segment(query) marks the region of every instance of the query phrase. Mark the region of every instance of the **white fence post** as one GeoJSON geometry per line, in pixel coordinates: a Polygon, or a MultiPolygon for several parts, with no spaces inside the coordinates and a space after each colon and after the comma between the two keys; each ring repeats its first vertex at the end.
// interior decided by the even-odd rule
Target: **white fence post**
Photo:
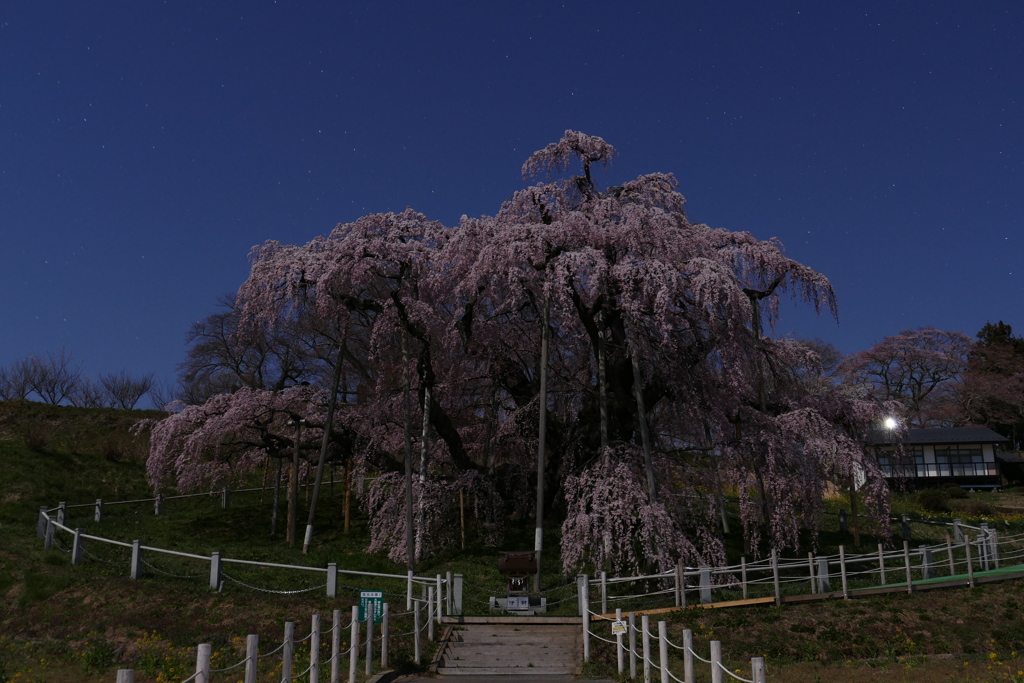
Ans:
{"type": "Polygon", "coordinates": [[[682,599],[681,594],[683,590],[683,575],[684,569],[683,560],[679,559],[676,563],[675,568],[675,586],[674,601],[676,607],[682,607],[682,599]]]}
{"type": "Polygon", "coordinates": [[[909,541],[903,540],[904,549],[905,571],[906,576],[907,592],[911,593],[913,589],[912,584],[912,571],[910,562],[909,541]]]}
{"type": "Polygon", "coordinates": [[[585,574],[577,574],[578,610],[581,616],[584,614],[584,603],[589,601],[589,577],[585,574]]]}
{"type": "Polygon", "coordinates": [[[463,613],[463,583],[464,579],[462,574],[455,574],[453,578],[453,608],[452,615],[457,616],[461,616],[463,613]]]}
{"type": "Polygon", "coordinates": [[[723,683],[723,674],[721,662],[721,641],[711,641],[710,646],[711,672],[711,679],[712,683],[723,683]]]}
{"type": "Polygon", "coordinates": [[[409,611],[413,609],[413,571],[408,569],[407,576],[407,588],[406,595],[407,599],[406,604],[406,611],[409,611]]]}
{"type": "Polygon", "coordinates": [[[817,584],[815,579],[814,564],[814,552],[808,552],[808,567],[810,587],[810,593],[817,593],[817,584]]]}
{"type": "Polygon", "coordinates": [[[844,546],[840,544],[839,548],[840,562],[842,588],[843,598],[845,599],[849,599],[848,585],[848,581],[844,546]]]}
{"type": "Polygon", "coordinates": [[[818,565],[817,574],[818,593],[827,593],[831,592],[829,569],[829,565],[827,557],[818,557],[817,560],[818,565]]]}
{"type": "Polygon", "coordinates": [[[52,517],[47,517],[44,542],[44,550],[50,550],[53,548],[54,532],[55,532],[54,521],[52,517]]]}
{"type": "Polygon", "coordinates": [[[282,680],[291,681],[294,655],[294,622],[285,622],[284,627],[284,636],[282,652],[282,680]]]}
{"type": "Polygon", "coordinates": [[[601,606],[601,614],[608,614],[607,605],[607,574],[605,570],[600,571],[600,584],[601,606]]]}
{"type": "Polygon", "coordinates": [[[222,509],[228,509],[230,502],[230,491],[227,487],[223,487],[221,494],[221,499],[222,509]]]}
{"type": "Polygon", "coordinates": [[[692,648],[693,644],[692,629],[685,629],[683,632],[683,648],[684,670],[684,683],[694,683],[694,660],[692,648]]]}
{"type": "Polygon", "coordinates": [[[974,583],[973,562],[971,550],[971,544],[969,538],[964,541],[966,557],[968,580],[968,584],[970,587],[974,587],[974,583]]]}
{"type": "Polygon", "coordinates": [[[954,543],[958,544],[962,544],[964,540],[962,529],[962,519],[954,519],[952,525],[953,527],[954,543]]]}
{"type": "Polygon", "coordinates": [[[933,563],[933,558],[931,549],[926,545],[923,544],[918,547],[921,555],[921,576],[922,580],[934,578],[933,563]]]}
{"type": "Polygon", "coordinates": [[[949,534],[946,534],[946,545],[948,561],[950,572],[950,578],[956,574],[955,567],[954,557],[951,538],[949,534]]]}
{"type": "Polygon", "coordinates": [[[258,635],[254,634],[248,634],[246,641],[246,661],[244,673],[244,683],[257,683],[258,645],[258,635]]]}
{"type": "Polygon", "coordinates": [[[994,564],[994,568],[998,569],[1000,567],[1000,563],[997,532],[994,528],[989,530],[990,554],[994,564]]]}
{"type": "Polygon", "coordinates": [[[342,655],[341,650],[341,609],[334,609],[332,617],[332,628],[331,639],[332,648],[331,671],[331,683],[339,683],[340,679],[340,663],[342,655]]]}
{"type": "Polygon", "coordinates": [[[164,502],[164,498],[162,493],[158,493],[154,501],[154,515],[161,515],[163,512],[164,502]]]}
{"type": "Polygon", "coordinates": [[[667,625],[665,621],[658,621],[659,645],[659,656],[660,678],[661,683],[670,683],[669,675],[668,662],[669,656],[667,638],[667,625]]]}
{"type": "Polygon", "coordinates": [[[643,662],[643,677],[644,683],[651,683],[650,635],[649,630],[649,615],[643,614],[641,618],[642,654],[643,662]]]}
{"type": "Polygon", "coordinates": [[[630,678],[635,679],[637,674],[636,647],[636,621],[634,612],[629,612],[628,619],[628,634],[630,678]]]}
{"type": "Polygon", "coordinates": [[[451,570],[446,572],[445,597],[446,595],[445,614],[450,617],[453,613],[453,576],[451,570]]]}
{"type": "Polygon", "coordinates": [[[700,596],[701,603],[706,604],[710,603],[712,600],[711,587],[711,579],[710,568],[707,566],[699,566],[700,596]]]}
{"type": "Polygon", "coordinates": [[[133,670],[131,669],[118,669],[117,674],[116,683],[134,683],[133,670]]]}
{"type": "Polygon", "coordinates": [[[755,683],[766,683],[766,674],[764,661],[764,657],[753,657],[751,661],[752,669],[752,678],[755,683]]]}
{"type": "Polygon", "coordinates": [[[442,612],[442,601],[443,597],[442,593],[443,581],[441,574],[437,574],[436,579],[435,598],[436,602],[435,611],[435,619],[438,624],[441,624],[442,612]]]}
{"type": "Polygon", "coordinates": [[[320,614],[314,613],[311,619],[310,652],[310,660],[309,683],[319,683],[319,669],[320,665],[319,658],[321,629],[320,631],[320,614]]]}
{"type": "Polygon", "coordinates": [[[220,588],[221,578],[221,559],[219,551],[211,554],[210,575],[209,583],[212,590],[217,590],[220,588]]]}
{"type": "Polygon", "coordinates": [[[434,625],[434,586],[432,585],[427,587],[427,635],[428,641],[433,642],[435,638],[434,625]]]}
{"type": "MultiPolygon", "coordinates": [[[[580,594],[581,600],[581,604],[583,647],[583,662],[590,662],[590,622],[589,597],[587,591],[580,594]]],[[[590,585],[584,574],[583,578],[585,585],[590,585]]]]}
{"type": "Polygon", "coordinates": [[[130,569],[130,579],[137,580],[142,577],[142,555],[141,542],[137,539],[133,540],[132,549],[130,569]]]}
{"type": "Polygon", "coordinates": [[[365,665],[365,673],[367,677],[372,676],[373,662],[374,657],[373,652],[374,613],[372,606],[367,606],[369,607],[366,611],[366,640],[365,665]]]}
{"type": "Polygon", "coordinates": [[[45,505],[40,507],[37,523],[37,538],[45,538],[48,518],[47,509],[45,505]]]}
{"type": "Polygon", "coordinates": [[[741,570],[742,592],[742,596],[745,601],[748,597],[748,592],[747,569],[745,557],[744,555],[741,559],[741,570]]]}
{"type": "Polygon", "coordinates": [[[777,550],[773,548],[771,552],[771,565],[773,573],[773,578],[775,598],[776,604],[781,604],[781,591],[778,562],[778,554],[777,550]]]}
{"type": "Polygon", "coordinates": [[[383,605],[382,622],[381,639],[381,664],[382,670],[387,669],[389,662],[389,604],[385,602],[383,605]]]}
{"type": "Polygon", "coordinates": [[[880,543],[878,543],[878,552],[879,574],[879,585],[885,585],[886,581],[884,555],[883,545],[880,543]]]}
{"type": "Polygon", "coordinates": [[[66,516],[66,502],[62,501],[58,503],[57,516],[57,520],[56,520],[58,524],[64,524],[66,516]]]}
{"type": "Polygon", "coordinates": [[[197,648],[196,671],[197,675],[195,679],[196,683],[210,683],[211,644],[199,644],[197,648]]]}
{"type": "Polygon", "coordinates": [[[94,522],[102,522],[103,518],[104,508],[103,499],[97,499],[95,504],[94,511],[94,522]]]}
{"type": "MultiPolygon", "coordinates": [[[[620,631],[615,634],[616,645],[617,665],[618,673],[621,677],[625,669],[624,658],[623,635],[620,631]]],[[[616,608],[615,616],[616,622],[621,622],[622,618],[622,612],[621,608],[616,608]]]]}
{"type": "Polygon", "coordinates": [[[413,604],[414,630],[414,663],[418,665],[421,659],[421,601],[415,600],[413,604]]]}
{"type": "Polygon", "coordinates": [[[349,683],[356,683],[357,670],[359,651],[359,606],[353,605],[351,612],[352,621],[350,629],[349,668],[349,683]]]}
{"type": "Polygon", "coordinates": [[[338,572],[336,563],[328,563],[327,580],[326,593],[327,591],[327,597],[331,598],[335,598],[337,594],[337,582],[338,572]]]}
{"type": "Polygon", "coordinates": [[[77,527],[74,532],[71,556],[71,565],[80,565],[82,562],[82,548],[81,529],[77,527]]]}

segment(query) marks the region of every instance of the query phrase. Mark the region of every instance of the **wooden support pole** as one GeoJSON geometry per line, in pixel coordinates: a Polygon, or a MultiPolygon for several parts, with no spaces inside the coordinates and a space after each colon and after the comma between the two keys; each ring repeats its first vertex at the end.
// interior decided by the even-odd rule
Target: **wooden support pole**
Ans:
{"type": "Polygon", "coordinates": [[[210,683],[211,667],[211,644],[206,643],[204,644],[198,644],[197,651],[196,667],[195,671],[197,675],[194,680],[198,683],[210,683]]]}
{"type": "Polygon", "coordinates": [[[331,668],[331,683],[340,683],[340,666],[342,654],[341,649],[341,610],[335,608],[332,615],[331,650],[332,651],[331,668]]]}
{"type": "MultiPolygon", "coordinates": [[[[625,667],[625,655],[623,643],[623,635],[620,631],[615,633],[616,647],[617,670],[620,677],[621,678],[624,673],[625,667]]],[[[622,612],[621,608],[616,608],[616,622],[622,622],[622,612]]]]}
{"type": "Polygon", "coordinates": [[[629,654],[629,674],[631,679],[635,679],[637,674],[636,639],[636,625],[635,612],[628,613],[628,632],[629,654]]]}
{"type": "Polygon", "coordinates": [[[694,658],[692,649],[693,643],[693,635],[691,629],[684,629],[683,634],[683,649],[684,671],[684,683],[694,683],[694,658]]]}
{"type": "Polygon", "coordinates": [[[258,673],[257,669],[258,659],[258,635],[254,634],[248,634],[246,641],[246,661],[244,673],[244,683],[257,683],[257,679],[258,673]]]}
{"type": "Polygon", "coordinates": [[[358,605],[353,605],[351,611],[350,639],[349,656],[349,683],[356,683],[359,651],[359,609],[358,605]]]}
{"type": "Polygon", "coordinates": [[[285,622],[284,627],[284,635],[282,653],[282,676],[283,680],[290,681],[292,677],[292,669],[294,657],[294,622],[285,622]]]}
{"type": "Polygon", "coordinates": [[[641,618],[642,657],[643,660],[642,665],[644,683],[651,683],[651,650],[649,626],[649,615],[643,614],[641,618]]]}
{"type": "Polygon", "coordinates": [[[722,659],[721,650],[721,641],[715,641],[710,642],[711,676],[712,683],[723,683],[722,659]]]}
{"type": "Polygon", "coordinates": [[[904,549],[905,570],[906,576],[907,592],[911,593],[913,589],[912,584],[912,571],[910,561],[909,541],[905,540],[903,541],[904,549]]]}
{"type": "Polygon", "coordinates": [[[670,683],[668,661],[669,657],[667,631],[667,625],[665,621],[658,621],[659,647],[659,659],[660,679],[661,683],[670,683]]]}

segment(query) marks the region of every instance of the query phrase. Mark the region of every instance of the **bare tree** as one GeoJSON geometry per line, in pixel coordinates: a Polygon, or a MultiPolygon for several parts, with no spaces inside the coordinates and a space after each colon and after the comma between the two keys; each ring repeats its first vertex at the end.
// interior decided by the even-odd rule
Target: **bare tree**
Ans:
{"type": "Polygon", "coordinates": [[[69,399],[74,406],[92,408],[103,407],[105,404],[105,399],[103,387],[89,377],[82,376],[78,384],[72,392],[69,399]]]}
{"type": "Polygon", "coordinates": [[[0,367],[0,400],[25,399],[33,390],[34,378],[33,380],[34,366],[31,358],[17,361],[8,367],[0,367]]]}
{"type": "Polygon", "coordinates": [[[45,358],[32,356],[29,360],[33,367],[32,372],[32,388],[45,402],[56,405],[69,398],[75,390],[81,379],[80,370],[72,365],[73,356],[63,346],[57,356],[49,352],[45,358]]]}
{"type": "Polygon", "coordinates": [[[129,410],[133,409],[140,399],[151,390],[154,384],[154,375],[151,373],[138,377],[130,375],[124,371],[100,375],[100,381],[105,399],[105,403],[111,407],[129,410]]]}

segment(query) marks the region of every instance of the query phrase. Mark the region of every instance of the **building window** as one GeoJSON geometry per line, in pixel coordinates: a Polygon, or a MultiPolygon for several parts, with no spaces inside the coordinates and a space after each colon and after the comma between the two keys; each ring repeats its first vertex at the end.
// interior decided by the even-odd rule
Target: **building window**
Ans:
{"type": "Polygon", "coordinates": [[[907,449],[904,456],[898,458],[891,449],[887,449],[878,456],[878,461],[885,477],[896,478],[911,478],[928,476],[924,459],[924,450],[922,446],[915,446],[907,449]]]}
{"type": "Polygon", "coordinates": [[[965,445],[935,446],[935,452],[939,475],[947,477],[980,476],[988,476],[995,475],[994,463],[985,463],[981,444],[966,444],[965,445]]]}

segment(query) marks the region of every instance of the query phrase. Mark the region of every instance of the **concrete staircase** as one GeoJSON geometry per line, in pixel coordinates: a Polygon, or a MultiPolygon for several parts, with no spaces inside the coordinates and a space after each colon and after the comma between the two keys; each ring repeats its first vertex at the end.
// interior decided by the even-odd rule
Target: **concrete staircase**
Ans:
{"type": "Polygon", "coordinates": [[[444,676],[474,675],[481,676],[508,675],[571,675],[579,672],[581,659],[580,626],[567,624],[494,623],[456,624],[440,654],[437,673],[444,676]]]}

